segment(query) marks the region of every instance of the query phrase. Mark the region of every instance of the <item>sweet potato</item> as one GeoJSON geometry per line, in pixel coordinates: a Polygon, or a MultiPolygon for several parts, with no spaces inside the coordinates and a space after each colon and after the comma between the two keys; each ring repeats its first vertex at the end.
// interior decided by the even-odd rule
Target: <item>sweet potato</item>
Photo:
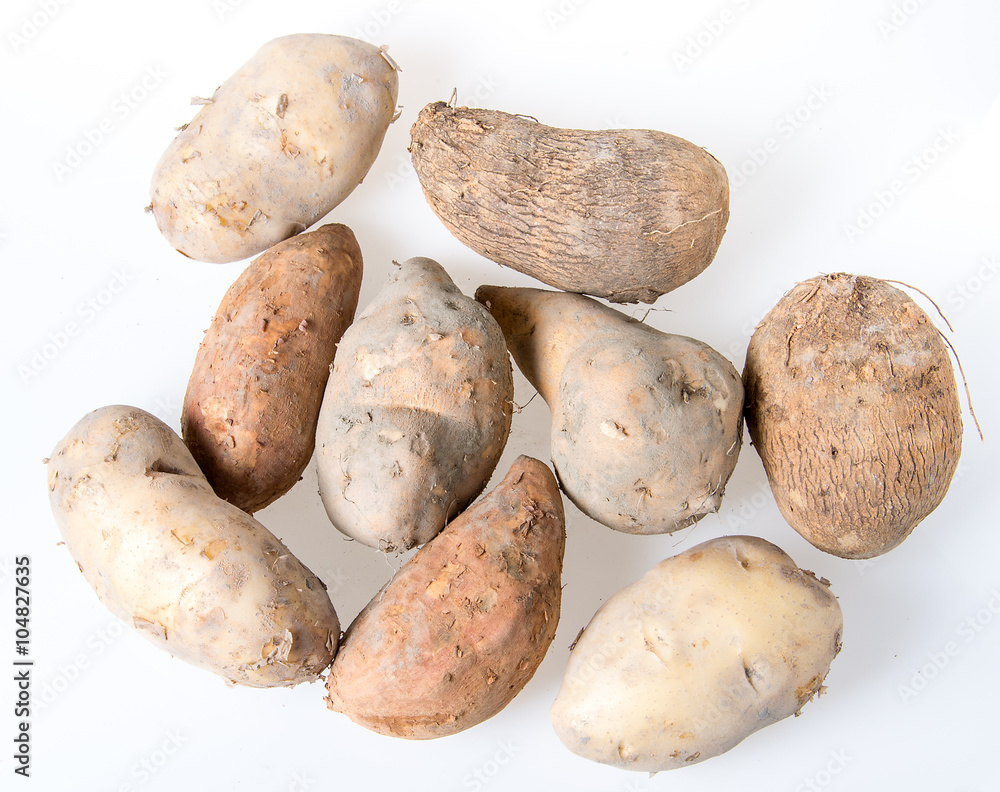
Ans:
{"type": "Polygon", "coordinates": [[[321,497],[331,521],[344,534],[385,552],[400,551],[425,543],[484,489],[502,453],[511,427],[513,388],[511,364],[500,328],[483,306],[461,293],[441,266],[428,258],[406,260],[343,336],[324,396],[317,432],[317,465],[321,497]]]}
{"type": "Polygon", "coordinates": [[[614,529],[637,534],[671,533],[718,509],[741,446],[743,387],[733,364],[705,343],[682,336],[664,333],[582,295],[523,288],[481,286],[476,294],[499,322],[516,363],[552,411],[551,456],[564,493],[585,514],[614,529]]]}
{"type": "Polygon", "coordinates": [[[484,721],[503,709],[532,678],[554,636],[560,613],[562,564],[565,540],[564,512],[556,481],[546,465],[524,455],[517,459],[501,483],[417,552],[349,626],[328,679],[328,706],[375,732],[414,740],[452,735],[484,721]]]}
{"type": "Polygon", "coordinates": [[[911,298],[885,281],[867,276],[838,273],[809,279],[790,290],[757,326],[748,347],[744,372],[747,426],[782,515],[799,533],[821,550],[846,558],[870,558],[896,547],[944,498],[960,458],[962,441],[961,407],[948,351],[937,328],[911,298]]]}
{"type": "Polygon", "coordinates": [[[705,150],[681,138],[657,131],[632,129],[597,131],[552,128],[524,116],[496,111],[455,107],[437,101],[423,108],[411,130],[411,158],[428,203],[450,232],[479,254],[563,290],[590,294],[618,302],[652,302],[696,276],[711,263],[722,240],[729,216],[729,186],[725,168],[705,150]]]}
{"type": "Polygon", "coordinates": [[[93,411],[80,420],[57,445],[47,463],[50,505],[68,550],[102,603],[117,617],[173,656],[218,674],[230,682],[253,687],[285,686],[314,681],[328,667],[337,648],[340,625],[324,585],[264,526],[239,509],[217,497],[179,436],[161,421],[141,409],[115,405],[93,411]]]}
{"type": "Polygon", "coordinates": [[[181,419],[182,434],[195,459],[219,496],[250,513],[263,508],[288,491],[298,480],[312,456],[321,401],[339,339],[354,318],[362,279],[362,254],[353,233],[344,225],[330,224],[276,244],[250,264],[225,295],[199,349],[185,395],[181,419]]]}

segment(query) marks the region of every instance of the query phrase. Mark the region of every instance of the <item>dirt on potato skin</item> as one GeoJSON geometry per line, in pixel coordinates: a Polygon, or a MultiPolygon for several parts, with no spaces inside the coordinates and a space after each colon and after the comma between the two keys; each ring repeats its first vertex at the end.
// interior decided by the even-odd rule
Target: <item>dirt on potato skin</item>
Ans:
{"type": "Polygon", "coordinates": [[[270,504],[294,486],[311,458],[321,402],[338,341],[355,318],[363,272],[362,253],[352,230],[341,224],[328,224],[275,245],[252,262],[226,293],[198,351],[183,403],[181,422],[183,439],[219,496],[251,514],[270,504]]]}
{"type": "Polygon", "coordinates": [[[481,255],[562,290],[588,294],[623,303],[652,302],[696,276],[711,263],[722,239],[729,218],[729,184],[725,168],[707,151],[679,137],[652,130],[579,130],[548,127],[530,118],[497,111],[454,107],[437,101],[423,108],[411,130],[411,157],[427,201],[446,227],[461,241],[481,255]]]}
{"type": "Polygon", "coordinates": [[[761,458],[779,508],[790,525],[818,548],[843,558],[871,558],[896,547],[944,498],[959,460],[962,443],[961,405],[948,350],[937,328],[913,300],[887,282],[866,276],[837,273],[810,279],[794,287],[761,322],[749,343],[743,377],[746,391],[746,418],[750,437],[761,458]]]}
{"type": "Polygon", "coordinates": [[[411,739],[429,739],[453,734],[476,725],[502,710],[530,680],[552,641],[559,620],[562,564],[565,545],[565,516],[554,474],[542,462],[522,455],[514,464],[501,483],[417,552],[349,626],[327,681],[329,708],[378,733],[411,739]]]}

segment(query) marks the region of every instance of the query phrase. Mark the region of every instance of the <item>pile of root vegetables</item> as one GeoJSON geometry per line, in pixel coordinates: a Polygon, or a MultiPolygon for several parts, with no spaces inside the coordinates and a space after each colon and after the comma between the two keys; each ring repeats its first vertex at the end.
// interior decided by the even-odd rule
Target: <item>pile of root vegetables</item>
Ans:
{"type": "MultiPolygon", "coordinates": [[[[412,126],[410,153],[426,199],[445,227],[475,253],[538,280],[540,288],[483,285],[464,295],[437,261],[417,257],[397,264],[373,300],[359,311],[363,253],[350,227],[321,221],[363,180],[397,114],[398,67],[384,49],[338,35],[297,35],[272,40],[221,86],[170,144],[154,171],[150,210],[167,242],[188,257],[213,263],[253,259],[225,295],[195,357],[177,433],[144,410],[116,404],[87,413],[59,443],[47,459],[50,503],[67,548],[106,608],[169,653],[241,685],[273,688],[324,679],[328,706],[369,730],[404,738],[437,738],[468,729],[499,712],[521,691],[544,659],[559,623],[566,530],[563,499],[608,529],[643,535],[672,533],[718,510],[741,451],[744,419],[784,519],[816,547],[843,558],[871,558],[895,548],[944,498],[961,452],[962,420],[955,378],[943,338],[914,300],[882,279],[841,273],[811,277],[791,287],[752,334],[742,376],[728,359],[698,339],[661,332],[606,304],[653,301],[703,272],[721,244],[730,211],[725,167],[699,146],[657,130],[559,130],[520,115],[430,102],[412,126]],[[380,553],[416,552],[343,632],[325,585],[252,515],[289,491],[315,459],[322,501],[334,529],[380,553]],[[551,410],[551,463],[520,455],[508,471],[496,471],[514,422],[512,359],[551,410]]],[[[727,751],[754,731],[798,712],[819,692],[842,643],[843,615],[830,586],[761,537],[729,536],[705,542],[662,562],[605,602],[574,643],[550,720],[564,746],[582,757],[626,769],[655,772],[699,762],[727,751]]]]}

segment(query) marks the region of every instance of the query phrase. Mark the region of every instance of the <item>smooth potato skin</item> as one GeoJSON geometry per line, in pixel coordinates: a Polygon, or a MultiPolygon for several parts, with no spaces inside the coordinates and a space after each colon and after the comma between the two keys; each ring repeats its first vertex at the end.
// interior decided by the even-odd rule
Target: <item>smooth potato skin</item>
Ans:
{"type": "Polygon", "coordinates": [[[565,495],[588,516],[616,530],[637,534],[673,533],[718,509],[739,455],[742,437],[743,386],[738,372],[725,357],[699,340],[661,332],[582,295],[534,289],[481,286],[476,294],[499,322],[516,363],[549,405],[552,413],[551,442],[552,460],[565,495]]]}
{"type": "Polygon", "coordinates": [[[305,567],[261,523],[215,495],[179,436],[155,417],[137,408],[115,405],[95,410],[81,419],[57,445],[47,463],[50,504],[67,548],[102,603],[115,615],[158,646],[178,658],[215,673],[232,682],[252,687],[286,686],[316,680],[332,661],[339,637],[339,621],[322,582],[305,567]]]}
{"type": "Polygon", "coordinates": [[[823,688],[823,682],[840,647],[843,626],[841,610],[827,583],[798,568],[778,547],[756,537],[736,536],[710,540],[659,564],[635,583],[616,593],[600,608],[573,646],[560,690],[550,712],[556,734],[568,749],[587,759],[625,769],[654,773],[700,762],[729,750],[755,731],[796,713],[823,688]]]}
{"type": "Polygon", "coordinates": [[[276,38],[259,49],[254,56],[216,90],[210,99],[168,146],[153,171],[150,209],[163,236],[181,253],[197,260],[218,263],[247,259],[319,221],[357,187],[374,161],[395,113],[398,88],[397,72],[376,46],[353,38],[320,34],[299,34],[276,38]]]}
{"type": "Polygon", "coordinates": [[[501,483],[419,550],[349,626],[327,682],[329,708],[378,733],[412,739],[428,739],[450,735],[475,726],[503,709],[531,679],[553,639],[560,613],[562,564],[565,544],[564,514],[557,484],[549,468],[536,459],[519,456],[501,483]]]}
{"type": "Polygon", "coordinates": [[[943,500],[958,464],[962,443],[962,420],[957,385],[946,345],[927,315],[905,294],[883,280],[837,272],[798,283],[760,322],[749,343],[743,375],[746,389],[746,419],[753,445],[761,458],[778,506],[788,523],[816,547],[843,558],[870,558],[892,550],[943,500]]]}
{"type": "Polygon", "coordinates": [[[325,392],[317,430],[317,467],[321,497],[331,521],[342,533],[384,552],[402,551],[427,542],[484,489],[505,447],[512,421],[513,383],[511,364],[500,328],[483,306],[461,293],[439,264],[423,257],[405,261],[343,336],[325,392]]]}
{"type": "Polygon", "coordinates": [[[321,402],[338,341],[353,320],[358,303],[363,271],[361,250],[352,231],[342,224],[328,224],[279,243],[254,260],[226,293],[199,348],[186,391],[181,418],[182,436],[217,495],[251,514],[267,506],[294,486],[312,457],[321,402]]]}
{"type": "Polygon", "coordinates": [[[705,150],[681,138],[657,131],[629,129],[596,131],[552,128],[523,116],[490,110],[453,107],[437,101],[423,108],[411,130],[411,158],[427,201],[449,231],[477,253],[559,289],[602,297],[614,302],[652,302],[696,276],[714,259],[729,218],[729,185],[725,168],[705,150]]]}

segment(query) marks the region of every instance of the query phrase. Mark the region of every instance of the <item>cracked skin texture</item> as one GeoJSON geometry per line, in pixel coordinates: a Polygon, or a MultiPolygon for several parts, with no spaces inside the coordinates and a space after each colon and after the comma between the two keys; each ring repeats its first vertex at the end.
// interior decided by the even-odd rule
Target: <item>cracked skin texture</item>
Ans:
{"type": "Polygon", "coordinates": [[[755,331],[748,347],[744,375],[748,431],[763,463],[779,509],[791,526],[818,548],[843,558],[871,558],[895,548],[944,498],[961,454],[962,422],[956,382],[945,341],[925,313],[906,294],[880,279],[838,272],[799,283],[769,313],[755,331]]]}
{"type": "Polygon", "coordinates": [[[339,340],[355,316],[363,274],[362,254],[352,230],[341,224],[328,224],[279,243],[254,260],[227,291],[198,350],[185,395],[181,418],[182,437],[219,497],[250,513],[261,510],[292,488],[311,459],[322,398],[339,340]]]}
{"type": "Polygon", "coordinates": [[[827,582],[800,568],[780,548],[760,538],[733,535],[705,542],[660,563],[636,582],[617,592],[599,609],[572,647],[560,690],[550,712],[556,734],[567,748],[585,758],[624,769],[654,773],[700,762],[730,750],[753,732],[795,714],[819,692],[841,645],[843,622],[841,609],[827,582]]]}
{"type": "Polygon", "coordinates": [[[696,276],[711,263],[722,240],[729,217],[729,185],[725,168],[705,150],[676,136],[653,130],[618,130],[596,131],[553,128],[523,116],[494,111],[450,106],[438,101],[423,108],[411,130],[411,158],[427,201],[446,227],[462,242],[485,257],[559,289],[602,297],[614,302],[652,302],[696,276]]]}
{"type": "Polygon", "coordinates": [[[412,739],[429,739],[455,734],[490,718],[506,706],[528,682],[543,659],[554,636],[560,613],[562,564],[565,544],[564,510],[552,471],[538,460],[521,455],[498,486],[453,521],[409,560],[349,626],[328,679],[328,706],[377,733],[412,739]]]}

